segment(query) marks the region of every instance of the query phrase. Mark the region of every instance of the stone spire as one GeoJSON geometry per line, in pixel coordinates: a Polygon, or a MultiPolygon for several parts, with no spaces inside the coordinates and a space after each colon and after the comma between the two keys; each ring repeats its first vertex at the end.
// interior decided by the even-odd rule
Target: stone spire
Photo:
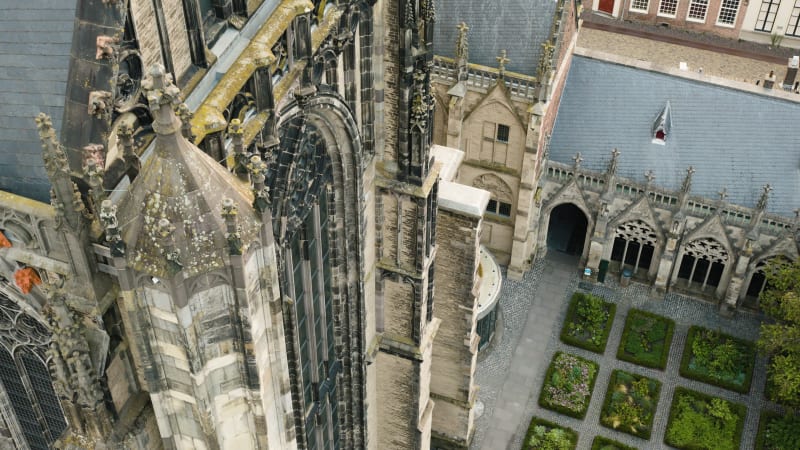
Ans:
{"type": "Polygon", "coordinates": [[[611,153],[612,157],[606,170],[605,191],[602,195],[602,200],[609,205],[613,200],[616,182],[615,180],[618,164],[618,160],[621,153],[617,148],[614,148],[611,153]]]}
{"type": "Polygon", "coordinates": [[[770,193],[774,189],[769,185],[771,184],[767,184],[762,187],[762,193],[757,204],[756,209],[760,211],[765,211],[768,203],[770,193]]]}
{"type": "Polygon", "coordinates": [[[456,51],[457,81],[462,82],[466,82],[468,78],[468,74],[469,70],[468,65],[469,52],[468,45],[468,38],[467,33],[469,28],[465,22],[462,22],[457,26],[458,30],[458,36],[456,44],[456,51]]]}
{"type": "Polygon", "coordinates": [[[59,220],[63,220],[71,229],[78,230],[85,207],[75,185],[71,179],[67,157],[63,148],[56,138],[50,117],[41,112],[35,119],[42,144],[44,165],[52,186],[51,193],[51,204],[55,207],[59,220]]]}

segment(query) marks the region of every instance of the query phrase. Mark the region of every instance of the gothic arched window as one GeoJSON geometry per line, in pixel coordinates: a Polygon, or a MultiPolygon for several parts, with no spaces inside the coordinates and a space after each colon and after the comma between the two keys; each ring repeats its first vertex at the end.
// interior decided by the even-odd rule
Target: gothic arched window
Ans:
{"type": "Polygon", "coordinates": [[[32,450],[47,450],[64,430],[67,425],[46,364],[45,352],[50,339],[49,333],[43,325],[27,314],[0,290],[0,385],[0,411],[15,441],[20,448],[25,448],[22,441],[32,450]]]}
{"type": "Polygon", "coordinates": [[[649,269],[656,244],[657,236],[650,226],[646,223],[640,220],[636,220],[626,222],[616,227],[615,234],[614,243],[610,260],[620,262],[620,271],[627,265],[631,266],[634,274],[638,273],[638,268],[649,269]]]}
{"type": "Polygon", "coordinates": [[[682,259],[678,274],[678,278],[686,280],[686,286],[691,287],[693,283],[700,283],[700,290],[705,290],[707,286],[715,287],[718,286],[724,272],[725,267],[729,260],[729,256],[727,251],[720,243],[713,239],[708,238],[694,240],[688,243],[685,247],[684,255],[682,259]]]}

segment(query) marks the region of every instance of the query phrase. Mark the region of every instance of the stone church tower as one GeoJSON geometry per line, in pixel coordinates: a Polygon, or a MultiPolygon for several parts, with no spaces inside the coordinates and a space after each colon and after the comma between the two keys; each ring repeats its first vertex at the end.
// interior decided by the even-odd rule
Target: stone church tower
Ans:
{"type": "Polygon", "coordinates": [[[0,191],[0,308],[16,321],[30,323],[25,333],[9,337],[9,350],[24,340],[30,344],[22,350],[0,351],[0,363],[18,372],[22,385],[0,373],[0,432],[19,448],[234,449],[415,449],[468,447],[472,433],[475,363],[479,241],[488,192],[452,183],[461,151],[439,148],[448,166],[432,156],[434,102],[431,90],[435,12],[433,0],[339,1],[282,0],[277,2],[172,0],[112,2],[79,1],[61,139],[47,115],[37,117],[48,183],[52,186],[51,205],[0,191]]]}

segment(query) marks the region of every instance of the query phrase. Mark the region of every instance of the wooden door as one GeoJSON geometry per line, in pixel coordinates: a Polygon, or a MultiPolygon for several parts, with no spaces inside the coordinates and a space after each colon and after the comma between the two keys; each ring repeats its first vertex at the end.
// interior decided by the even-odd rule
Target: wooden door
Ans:
{"type": "Polygon", "coordinates": [[[615,0],[599,0],[599,11],[604,12],[609,14],[613,14],[614,4],[615,0]]]}

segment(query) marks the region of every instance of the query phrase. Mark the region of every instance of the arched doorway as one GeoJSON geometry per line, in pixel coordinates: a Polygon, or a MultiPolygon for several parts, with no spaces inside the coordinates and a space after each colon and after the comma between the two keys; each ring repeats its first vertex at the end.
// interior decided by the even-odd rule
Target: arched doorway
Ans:
{"type": "Polygon", "coordinates": [[[588,220],[584,212],[575,205],[571,203],[565,203],[554,208],[550,213],[547,238],[547,248],[573,255],[581,256],[583,253],[588,225],[588,220]]]}

